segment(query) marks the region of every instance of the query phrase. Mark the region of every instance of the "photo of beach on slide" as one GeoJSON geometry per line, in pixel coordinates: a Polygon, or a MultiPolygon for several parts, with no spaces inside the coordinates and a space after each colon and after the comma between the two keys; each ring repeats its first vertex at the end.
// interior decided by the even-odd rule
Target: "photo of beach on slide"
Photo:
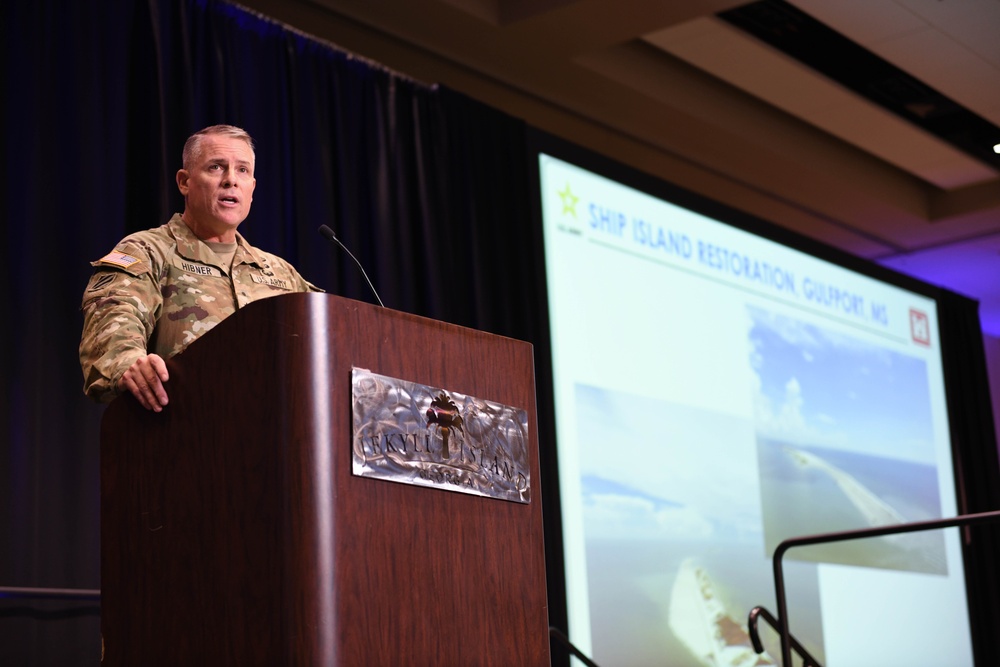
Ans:
{"type": "MultiPolygon", "coordinates": [[[[750,360],[755,380],[754,413],[765,546],[769,556],[784,539],[831,532],[853,530],[942,518],[926,362],[922,359],[764,309],[748,305],[750,360]]],[[[933,574],[948,574],[944,537],[941,531],[926,531],[790,549],[788,559],[893,569],[933,574]]]]}

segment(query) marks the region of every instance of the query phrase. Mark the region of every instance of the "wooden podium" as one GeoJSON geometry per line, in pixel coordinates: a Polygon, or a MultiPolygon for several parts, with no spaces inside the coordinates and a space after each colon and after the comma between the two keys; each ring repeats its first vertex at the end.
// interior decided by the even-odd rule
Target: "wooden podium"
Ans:
{"type": "Polygon", "coordinates": [[[102,631],[106,665],[391,665],[395,666],[550,665],[532,352],[529,344],[324,294],[294,294],[255,302],[217,326],[168,363],[170,405],[160,414],[145,411],[130,397],[119,398],[107,409],[102,424],[102,631]],[[522,408],[528,412],[531,501],[527,504],[352,475],[352,367],[522,408]]]}

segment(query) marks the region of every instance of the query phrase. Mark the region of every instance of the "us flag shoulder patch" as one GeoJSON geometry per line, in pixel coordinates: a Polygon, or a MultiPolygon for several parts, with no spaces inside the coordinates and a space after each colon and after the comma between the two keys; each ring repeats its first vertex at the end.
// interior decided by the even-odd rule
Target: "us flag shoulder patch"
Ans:
{"type": "Polygon", "coordinates": [[[119,251],[112,251],[100,259],[98,262],[112,264],[123,268],[127,268],[141,261],[140,259],[119,251]]]}

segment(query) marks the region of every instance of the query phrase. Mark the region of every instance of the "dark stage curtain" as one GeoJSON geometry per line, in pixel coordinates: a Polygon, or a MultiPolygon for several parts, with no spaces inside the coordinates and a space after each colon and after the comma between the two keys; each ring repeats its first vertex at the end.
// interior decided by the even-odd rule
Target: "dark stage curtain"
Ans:
{"type": "MultiPolygon", "coordinates": [[[[942,290],[939,299],[939,318],[944,370],[959,498],[960,513],[967,514],[1000,510],[1000,470],[984,348],[977,303],[959,295],[942,290]]],[[[963,528],[970,618],[975,641],[975,665],[1000,665],[1000,637],[996,632],[1000,614],[1000,524],[963,528]]],[[[938,614],[940,610],[928,609],[927,613],[938,614]]]]}
{"type": "MultiPolygon", "coordinates": [[[[5,178],[3,182],[4,264],[9,299],[3,328],[2,446],[0,460],[0,586],[99,589],[99,422],[103,409],[84,398],[76,351],[82,320],[78,310],[92,260],[104,255],[128,232],[160,225],[183,206],[173,181],[184,139],[193,131],[217,122],[244,126],[257,140],[257,185],[252,212],[240,230],[253,244],[288,258],[311,281],[330,292],[369,301],[375,300],[351,258],[317,234],[318,225],[327,223],[362,262],[387,307],[532,341],[540,335],[543,287],[533,237],[522,123],[454,92],[417,83],[231,5],[195,0],[109,0],[98,5],[64,0],[4,3],[5,178]]],[[[0,598],[0,665],[98,664],[100,649],[97,603],[0,598]]]]}

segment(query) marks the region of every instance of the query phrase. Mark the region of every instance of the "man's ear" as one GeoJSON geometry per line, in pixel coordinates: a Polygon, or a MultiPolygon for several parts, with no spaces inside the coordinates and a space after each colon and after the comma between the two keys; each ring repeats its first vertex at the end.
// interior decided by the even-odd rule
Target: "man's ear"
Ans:
{"type": "Polygon", "coordinates": [[[189,187],[188,183],[190,176],[186,169],[180,169],[176,174],[176,181],[179,191],[186,197],[189,187]]]}

